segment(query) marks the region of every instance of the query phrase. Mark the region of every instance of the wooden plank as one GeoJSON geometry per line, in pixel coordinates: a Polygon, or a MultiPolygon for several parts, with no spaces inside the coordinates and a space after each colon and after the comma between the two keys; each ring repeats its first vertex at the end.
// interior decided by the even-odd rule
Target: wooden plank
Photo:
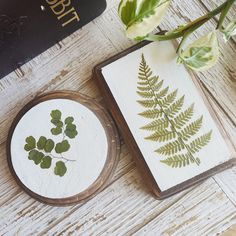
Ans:
{"type": "Polygon", "coordinates": [[[127,235],[127,232],[136,226],[142,226],[151,219],[155,218],[158,213],[162,212],[177,201],[184,195],[187,193],[186,191],[167,199],[164,201],[158,201],[148,195],[145,189],[146,189],[137,170],[133,169],[101,193],[91,201],[74,212],[55,227],[48,231],[46,230],[40,233],[40,235],[79,235],[83,234],[88,235],[127,235]],[[125,198],[129,201],[124,201],[125,198]]]}
{"type": "Polygon", "coordinates": [[[132,230],[128,234],[139,235],[183,235],[215,235],[221,232],[231,226],[236,219],[236,214],[235,207],[217,185],[210,179],[204,183],[201,188],[197,188],[192,191],[179,200],[178,204],[175,204],[169,208],[162,214],[158,216],[152,221],[139,230],[134,234],[132,230]]]}

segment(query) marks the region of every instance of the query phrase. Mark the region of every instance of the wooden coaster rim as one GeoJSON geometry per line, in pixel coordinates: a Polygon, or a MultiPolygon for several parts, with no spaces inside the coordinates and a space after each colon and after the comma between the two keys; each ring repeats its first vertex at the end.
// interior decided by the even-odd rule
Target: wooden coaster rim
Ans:
{"type": "Polygon", "coordinates": [[[6,149],[7,153],[7,160],[10,171],[19,186],[29,195],[35,199],[43,203],[50,205],[60,206],[71,205],[77,203],[83,202],[93,197],[105,187],[107,183],[114,173],[119,160],[120,150],[120,141],[118,132],[115,123],[107,110],[98,102],[94,99],[80,93],[73,91],[68,91],[65,90],[61,91],[57,91],[48,93],[37,97],[25,105],[18,113],[14,119],[8,133],[6,149]],[[12,136],[14,132],[17,125],[22,118],[30,109],[39,104],[46,101],[55,99],[66,99],[74,101],[79,103],[87,108],[94,113],[102,125],[105,131],[107,140],[108,148],[107,156],[106,161],[102,170],[100,174],[96,180],[85,190],[73,196],[64,198],[50,198],[42,196],[34,192],[24,185],[20,179],[17,175],[15,171],[12,163],[11,152],[11,144],[12,136]]]}

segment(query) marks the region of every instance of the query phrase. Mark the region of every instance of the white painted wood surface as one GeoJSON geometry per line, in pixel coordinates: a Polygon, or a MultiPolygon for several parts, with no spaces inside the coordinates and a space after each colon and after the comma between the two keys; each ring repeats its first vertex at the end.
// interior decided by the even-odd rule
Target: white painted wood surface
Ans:
{"type": "MultiPolygon", "coordinates": [[[[10,174],[7,166],[5,149],[7,133],[13,119],[22,106],[40,94],[56,90],[68,89],[87,94],[99,100],[103,99],[91,78],[93,66],[102,61],[134,44],[124,36],[122,25],[117,15],[118,0],[108,0],[108,6],[104,14],[42,54],[6,77],[0,81],[0,235],[124,235],[228,235],[236,235],[236,167],[223,172],[199,185],[189,189],[163,201],[157,201],[149,194],[138,171],[125,145],[123,143],[121,158],[116,173],[106,188],[94,198],[83,204],[60,208],[43,205],[26,195],[17,185],[10,174]]],[[[213,107],[217,110],[222,123],[236,141],[236,42],[232,39],[226,46],[221,39],[220,44],[222,56],[215,67],[204,73],[198,73],[198,77],[204,84],[208,90],[207,95],[210,99],[213,107]],[[222,112],[222,107],[226,112],[222,112]]],[[[173,0],[166,20],[161,25],[161,29],[169,29],[197,17],[220,4],[223,0],[192,1],[182,0],[173,0]]],[[[202,34],[216,25],[217,20],[213,19],[197,32],[192,38],[202,34]]],[[[236,5],[229,16],[231,20],[236,14],[236,5]]]]}

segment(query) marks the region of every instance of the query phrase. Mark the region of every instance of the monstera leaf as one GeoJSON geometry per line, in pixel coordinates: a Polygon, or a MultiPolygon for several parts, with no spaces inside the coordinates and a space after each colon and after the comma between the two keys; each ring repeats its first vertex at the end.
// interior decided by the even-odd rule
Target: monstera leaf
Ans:
{"type": "Polygon", "coordinates": [[[140,39],[145,38],[145,36],[154,30],[160,23],[170,4],[170,0],[121,0],[118,11],[121,19],[124,24],[125,24],[127,37],[134,39],[140,39]]]}

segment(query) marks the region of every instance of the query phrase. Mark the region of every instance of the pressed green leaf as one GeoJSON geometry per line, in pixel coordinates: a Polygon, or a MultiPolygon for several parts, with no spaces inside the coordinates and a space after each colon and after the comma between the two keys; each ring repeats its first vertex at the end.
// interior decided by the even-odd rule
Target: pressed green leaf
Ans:
{"type": "Polygon", "coordinates": [[[25,141],[26,141],[26,143],[24,147],[25,150],[28,151],[29,151],[35,148],[36,146],[36,141],[34,137],[32,136],[28,136],[30,137],[27,137],[25,141]]]}
{"type": "Polygon", "coordinates": [[[202,148],[208,144],[211,139],[212,131],[209,132],[192,141],[189,146],[191,150],[192,154],[193,153],[199,152],[202,148]]]}
{"type": "Polygon", "coordinates": [[[51,115],[52,119],[59,120],[60,120],[62,115],[61,111],[57,110],[53,110],[50,115],[51,115]]]}
{"type": "Polygon", "coordinates": [[[148,109],[150,110],[145,110],[145,111],[138,114],[138,115],[142,116],[146,118],[152,119],[159,118],[162,114],[162,112],[160,110],[156,109],[148,109]]]}
{"type": "Polygon", "coordinates": [[[45,156],[42,160],[40,164],[40,167],[43,169],[49,169],[51,166],[52,158],[49,156],[45,156]]]}
{"type": "Polygon", "coordinates": [[[141,92],[139,91],[137,92],[141,97],[146,98],[152,98],[154,96],[153,92],[141,92]]]}
{"type": "Polygon", "coordinates": [[[179,140],[175,140],[175,141],[168,143],[161,147],[156,150],[157,153],[165,155],[173,155],[177,153],[178,152],[182,151],[185,147],[179,140]]]}
{"type": "Polygon", "coordinates": [[[177,94],[178,90],[176,88],[176,90],[169,94],[163,99],[160,101],[160,104],[165,108],[169,107],[169,105],[173,103],[175,101],[177,94]]]}
{"type": "Polygon", "coordinates": [[[180,129],[192,118],[193,114],[194,104],[191,105],[191,106],[184,111],[179,114],[175,119],[174,117],[174,123],[177,128],[180,129]]]}
{"type": "Polygon", "coordinates": [[[164,160],[161,160],[161,162],[173,168],[179,168],[187,166],[191,163],[190,158],[190,156],[188,155],[177,155],[170,157],[164,160]]]}
{"type": "Polygon", "coordinates": [[[184,100],[185,96],[182,96],[182,97],[172,104],[167,108],[165,110],[166,114],[171,118],[172,118],[182,109],[184,102],[184,100]]]}
{"type": "Polygon", "coordinates": [[[167,87],[158,93],[156,93],[156,97],[159,99],[161,99],[167,95],[169,88],[170,87],[167,87]]]}
{"type": "Polygon", "coordinates": [[[65,140],[61,142],[56,144],[55,150],[57,154],[58,152],[59,154],[65,152],[66,152],[70,149],[70,145],[68,141],[66,140],[65,140]]]}
{"type": "Polygon", "coordinates": [[[55,145],[53,140],[49,139],[48,139],[45,145],[44,150],[45,152],[50,153],[53,149],[55,145]]]}
{"type": "Polygon", "coordinates": [[[36,155],[37,155],[38,151],[34,149],[35,150],[31,150],[29,153],[28,158],[29,160],[33,160],[36,155]]]}
{"type": "Polygon", "coordinates": [[[51,119],[51,123],[55,125],[56,127],[61,128],[63,127],[63,122],[61,120],[55,119],[51,119]]]}
{"type": "Polygon", "coordinates": [[[160,131],[157,131],[151,135],[145,138],[145,139],[155,141],[164,142],[169,141],[175,138],[176,138],[176,133],[172,131],[162,130],[158,130],[160,131]]]}
{"type": "Polygon", "coordinates": [[[78,133],[76,129],[76,125],[69,123],[68,123],[66,127],[65,134],[66,136],[72,139],[76,137],[78,133]]]}
{"type": "Polygon", "coordinates": [[[72,124],[74,122],[74,118],[72,117],[67,117],[65,120],[65,124],[72,124]]]}
{"type": "Polygon", "coordinates": [[[199,131],[202,125],[203,117],[202,115],[200,118],[186,126],[181,132],[181,136],[183,140],[187,141],[199,131]]]}
{"type": "Polygon", "coordinates": [[[44,156],[44,155],[43,153],[36,150],[33,150],[29,152],[29,157],[28,155],[29,160],[33,160],[36,165],[38,165],[41,161],[44,156]]]}
{"type": "Polygon", "coordinates": [[[38,141],[37,143],[37,147],[39,150],[43,150],[46,144],[47,140],[47,138],[43,136],[41,136],[38,141]]]}
{"type": "Polygon", "coordinates": [[[136,102],[140,103],[140,105],[144,106],[142,107],[150,108],[155,107],[157,105],[156,101],[152,100],[140,100],[136,102]]]}
{"type": "Polygon", "coordinates": [[[162,130],[167,127],[168,127],[169,122],[165,119],[163,118],[159,118],[161,119],[156,119],[150,123],[149,123],[146,125],[140,128],[142,129],[152,131],[158,131],[162,130]]]}
{"type": "Polygon", "coordinates": [[[59,162],[56,162],[56,167],[55,165],[54,171],[55,175],[57,175],[61,177],[64,176],[67,170],[65,163],[61,161],[57,161],[59,162]]]}
{"type": "Polygon", "coordinates": [[[58,127],[54,128],[53,129],[52,127],[51,132],[53,135],[58,135],[62,133],[62,128],[58,127]]]}

